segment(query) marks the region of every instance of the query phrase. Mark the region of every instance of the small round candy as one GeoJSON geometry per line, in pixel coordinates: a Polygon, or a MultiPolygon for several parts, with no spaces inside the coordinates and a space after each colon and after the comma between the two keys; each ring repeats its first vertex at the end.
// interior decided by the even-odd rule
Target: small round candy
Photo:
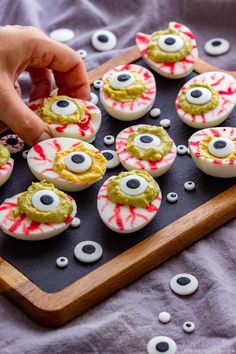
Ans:
{"type": "Polygon", "coordinates": [[[85,59],[87,55],[87,51],[83,49],[80,49],[77,51],[82,59],[85,59]]]}
{"type": "Polygon", "coordinates": [[[9,152],[12,154],[17,153],[23,149],[25,144],[21,138],[14,134],[10,134],[5,136],[0,139],[0,144],[1,144],[8,148],[9,152]]]}
{"type": "Polygon", "coordinates": [[[192,322],[188,321],[184,323],[183,326],[183,331],[187,333],[192,333],[195,329],[195,324],[192,322]]]}
{"type": "Polygon", "coordinates": [[[103,253],[103,249],[102,249],[101,245],[96,242],[92,241],[83,241],[79,243],[78,243],[74,250],[74,254],[77,260],[78,260],[85,263],[90,263],[94,262],[98,260],[102,257],[103,253]]]}
{"type": "Polygon", "coordinates": [[[74,217],[70,225],[71,227],[76,228],[80,226],[81,222],[81,221],[78,217],[74,217]]]}
{"type": "Polygon", "coordinates": [[[147,350],[148,354],[156,354],[160,353],[171,354],[175,354],[177,350],[177,347],[175,341],[169,337],[165,336],[158,336],[153,338],[148,342],[147,346],[147,350]]]}
{"type": "Polygon", "coordinates": [[[22,152],[22,157],[25,159],[27,159],[27,157],[29,150],[26,150],[22,152]]]}
{"type": "Polygon", "coordinates": [[[106,159],[107,161],[107,169],[111,169],[116,167],[119,166],[120,162],[120,160],[116,151],[112,150],[102,150],[101,152],[106,159]]]}
{"type": "Polygon", "coordinates": [[[59,42],[66,42],[72,40],[74,38],[75,34],[73,30],[66,28],[60,28],[55,30],[50,33],[50,37],[54,40],[58,41],[59,42]]]}
{"type": "Polygon", "coordinates": [[[170,127],[171,123],[172,122],[168,119],[164,119],[160,120],[160,126],[164,127],[162,128],[166,128],[170,127]]]}
{"type": "Polygon", "coordinates": [[[170,287],[172,291],[178,295],[182,295],[182,296],[194,294],[193,293],[197,290],[198,286],[198,281],[196,277],[190,274],[184,273],[182,274],[178,274],[171,279],[170,283],[170,287]]]}
{"type": "Polygon", "coordinates": [[[190,191],[194,190],[196,186],[195,184],[196,183],[192,181],[188,181],[184,183],[184,188],[186,191],[190,191]]]}
{"type": "Polygon", "coordinates": [[[171,192],[167,194],[167,201],[171,203],[175,203],[178,199],[178,194],[174,192],[171,192]]]}
{"type": "Polygon", "coordinates": [[[115,140],[114,136],[110,135],[106,135],[104,138],[104,144],[109,145],[110,145],[114,144],[115,140]]]}
{"type": "Polygon", "coordinates": [[[230,42],[223,38],[214,38],[209,40],[205,43],[204,50],[210,55],[216,56],[224,54],[229,51],[230,47],[230,42]]]}
{"type": "Polygon", "coordinates": [[[160,116],[161,112],[162,111],[158,108],[153,108],[152,110],[151,108],[150,115],[152,118],[156,118],[156,117],[160,116]]]}
{"type": "Polygon", "coordinates": [[[164,312],[160,312],[159,315],[159,321],[162,323],[167,323],[171,320],[171,316],[170,313],[163,311],[164,312]]]}
{"type": "Polygon", "coordinates": [[[59,257],[58,259],[57,257],[56,263],[57,267],[62,268],[63,268],[67,267],[68,263],[69,263],[67,258],[65,257],[59,257]]]}
{"type": "Polygon", "coordinates": [[[177,148],[177,154],[180,155],[185,155],[187,152],[187,146],[183,145],[178,145],[177,148]]]}
{"type": "Polygon", "coordinates": [[[91,41],[94,48],[99,51],[108,51],[114,48],[115,47],[117,43],[117,39],[115,35],[111,31],[105,30],[97,30],[93,35],[91,41]]]}
{"type": "Polygon", "coordinates": [[[97,80],[94,82],[94,86],[97,90],[98,89],[102,86],[102,80],[97,80]]]}
{"type": "Polygon", "coordinates": [[[98,96],[92,92],[91,93],[90,102],[95,105],[97,105],[98,101],[98,96]]]}

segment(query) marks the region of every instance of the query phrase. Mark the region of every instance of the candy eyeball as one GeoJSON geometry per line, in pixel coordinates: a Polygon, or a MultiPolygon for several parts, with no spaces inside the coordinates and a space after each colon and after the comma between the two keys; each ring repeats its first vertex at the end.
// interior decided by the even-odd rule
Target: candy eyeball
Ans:
{"type": "Polygon", "coordinates": [[[146,172],[136,170],[129,172],[121,172],[118,176],[114,176],[108,179],[103,185],[98,193],[97,202],[98,211],[101,218],[105,225],[112,230],[118,233],[131,233],[139,230],[147,225],[156,216],[161,204],[161,192],[159,187],[155,180],[146,172]]]}
{"type": "Polygon", "coordinates": [[[88,142],[90,142],[94,140],[101,124],[101,113],[98,107],[94,104],[90,102],[77,99],[66,96],[55,96],[30,102],[29,107],[38,114],[43,121],[48,124],[50,130],[53,137],[63,137],[76,138],[88,142]]]}
{"type": "Polygon", "coordinates": [[[188,125],[195,128],[204,128],[217,126],[223,122],[230,114],[234,108],[236,103],[236,80],[231,75],[221,72],[209,72],[196,76],[184,84],[177,96],[176,101],[176,110],[181,120],[188,125]]]}
{"type": "Polygon", "coordinates": [[[156,32],[149,35],[142,33],[137,33],[136,38],[136,44],[145,62],[154,70],[164,77],[175,79],[185,77],[193,71],[195,61],[198,56],[198,52],[196,42],[193,33],[185,26],[179,23],[174,22],[170,22],[168,28],[168,29],[156,32]]]}
{"type": "Polygon", "coordinates": [[[107,161],[107,169],[111,169],[116,167],[119,166],[120,162],[117,152],[112,150],[102,150],[101,152],[106,159],[107,161]]]}
{"type": "Polygon", "coordinates": [[[74,254],[76,259],[81,262],[86,263],[92,263],[97,261],[101,258],[103,254],[103,250],[101,246],[101,245],[94,241],[82,241],[77,244],[74,250],[74,254]]]}
{"type": "Polygon", "coordinates": [[[0,144],[0,186],[7,182],[7,181],[10,177],[12,173],[14,165],[14,160],[10,157],[10,153],[8,149],[3,145],[0,144]]]}
{"type": "Polygon", "coordinates": [[[106,160],[102,153],[92,145],[77,139],[63,138],[54,138],[43,141],[37,144],[32,147],[27,156],[27,161],[30,169],[37,179],[44,180],[54,184],[58,188],[65,191],[79,191],[89,187],[103,177],[106,171],[106,160]]]}
{"type": "Polygon", "coordinates": [[[68,28],[60,28],[53,30],[50,34],[50,36],[52,39],[62,43],[67,42],[73,39],[75,35],[75,32],[72,30],[68,28]]]}
{"type": "Polygon", "coordinates": [[[125,169],[129,171],[132,170],[142,170],[146,171],[154,177],[157,177],[162,175],[168,171],[174,163],[176,156],[176,147],[173,141],[163,127],[144,125],[140,124],[126,128],[117,135],[116,142],[116,149],[120,160],[125,169]]]}
{"type": "Polygon", "coordinates": [[[134,64],[127,64],[125,65],[118,66],[106,73],[102,79],[103,84],[100,89],[100,100],[105,110],[113,117],[119,120],[126,121],[130,121],[138,119],[145,115],[151,108],[154,103],[156,95],[156,83],[153,74],[145,68],[134,64]]]}
{"type": "Polygon", "coordinates": [[[189,140],[189,147],[192,158],[197,167],[205,173],[211,176],[223,178],[229,178],[236,177],[236,128],[230,127],[219,127],[215,128],[211,128],[205,129],[198,131],[191,136],[189,140]]]}
{"type": "Polygon", "coordinates": [[[0,144],[4,146],[8,149],[11,154],[14,154],[19,152],[23,149],[25,145],[22,139],[16,135],[14,134],[9,134],[1,138],[0,139],[0,144]]]}
{"type": "Polygon", "coordinates": [[[170,283],[170,287],[173,292],[178,295],[184,296],[193,294],[198,288],[198,281],[196,277],[190,274],[184,273],[182,274],[178,274],[171,279],[170,283]]]}
{"type": "Polygon", "coordinates": [[[117,39],[115,35],[115,34],[110,31],[106,30],[97,30],[93,35],[91,41],[94,48],[99,51],[107,51],[111,50],[115,47],[117,43],[117,39]]]}
{"type": "Polygon", "coordinates": [[[148,354],[156,354],[160,353],[171,354],[175,354],[177,351],[177,347],[175,341],[169,337],[165,336],[158,336],[153,338],[148,342],[147,346],[147,350],[148,354]]]}
{"type": "Polygon", "coordinates": [[[214,38],[209,40],[205,43],[205,44],[204,48],[207,54],[214,56],[218,56],[224,54],[228,52],[230,48],[230,42],[223,38],[214,38]]]}
{"type": "Polygon", "coordinates": [[[194,332],[195,328],[195,324],[193,322],[187,321],[189,322],[185,322],[183,325],[183,331],[186,333],[190,333],[194,332]]]}
{"type": "Polygon", "coordinates": [[[77,209],[75,202],[72,198],[45,181],[33,183],[27,191],[5,200],[0,207],[0,226],[3,232],[11,236],[19,239],[32,241],[50,238],[59,234],[66,230],[70,225],[76,213],[77,209]]]}

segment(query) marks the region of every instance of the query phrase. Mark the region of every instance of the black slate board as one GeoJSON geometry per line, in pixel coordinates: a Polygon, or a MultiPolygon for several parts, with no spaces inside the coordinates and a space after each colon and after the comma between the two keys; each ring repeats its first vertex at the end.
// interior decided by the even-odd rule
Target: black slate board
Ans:
{"type": "MultiPolygon", "coordinates": [[[[57,292],[121,253],[184,215],[235,184],[235,179],[217,179],[206,175],[196,168],[190,156],[186,154],[182,156],[177,156],[175,164],[168,173],[157,179],[163,193],[163,201],[158,215],[153,222],[144,229],[134,234],[126,235],[119,235],[106,228],[101,221],[96,208],[96,195],[104,180],[114,174],[118,174],[122,167],[108,171],[104,178],[87,190],[77,193],[71,193],[78,205],[78,215],[81,220],[81,226],[77,229],[70,228],[60,235],[49,240],[34,242],[20,241],[7,236],[0,232],[0,255],[43,290],[47,292],[57,292]],[[94,240],[100,243],[104,250],[103,258],[95,264],[87,265],[77,262],[73,254],[75,245],[81,240],[94,240]],[[59,256],[66,256],[69,260],[69,266],[64,269],[58,269],[54,263],[59,256]],[[172,191],[179,193],[179,201],[173,205],[166,202],[166,194],[172,191]],[[191,192],[185,192],[183,185],[186,180],[193,180],[196,184],[196,190],[191,192]]],[[[175,111],[174,103],[177,93],[183,84],[197,73],[192,73],[189,77],[179,80],[172,80],[163,78],[156,74],[157,86],[157,97],[154,107],[159,107],[162,113],[160,118],[152,118],[148,115],[132,124],[144,123],[158,125],[160,119],[167,118],[171,120],[171,127],[167,130],[177,144],[187,144],[187,139],[196,131],[181,122],[175,111]]],[[[27,162],[22,157],[22,153],[14,154],[15,165],[12,177],[0,190],[0,204],[5,199],[23,191],[35,180],[27,166],[27,162]]],[[[116,135],[121,130],[130,124],[112,119],[99,105],[102,111],[103,119],[102,126],[93,145],[101,149],[115,149],[114,145],[110,147],[104,146],[103,137],[108,134],[116,135]]],[[[236,110],[235,110],[223,125],[228,126],[236,126],[236,110]]],[[[139,60],[135,63],[144,66],[143,60],[139,60]]],[[[97,89],[92,90],[98,94],[97,89]]]]}

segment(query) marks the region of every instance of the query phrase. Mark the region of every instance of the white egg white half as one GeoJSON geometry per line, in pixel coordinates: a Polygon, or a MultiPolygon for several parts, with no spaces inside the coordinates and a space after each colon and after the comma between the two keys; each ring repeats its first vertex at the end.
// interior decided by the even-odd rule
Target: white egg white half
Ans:
{"type": "Polygon", "coordinates": [[[11,157],[6,164],[4,166],[0,167],[0,186],[1,186],[7,182],[7,181],[10,177],[12,173],[14,165],[14,161],[11,157]]]}

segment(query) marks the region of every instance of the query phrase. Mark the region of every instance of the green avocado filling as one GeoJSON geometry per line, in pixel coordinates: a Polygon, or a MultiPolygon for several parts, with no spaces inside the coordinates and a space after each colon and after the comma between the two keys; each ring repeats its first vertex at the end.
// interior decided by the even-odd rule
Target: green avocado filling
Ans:
{"type": "Polygon", "coordinates": [[[2,167],[7,163],[10,158],[10,153],[8,149],[4,146],[0,144],[0,167],[2,167]]]}
{"type": "Polygon", "coordinates": [[[169,29],[162,31],[154,32],[151,37],[151,41],[147,48],[147,52],[148,56],[152,61],[162,63],[174,63],[182,60],[183,59],[192,52],[192,44],[190,38],[182,33],[177,31],[173,29],[169,29]],[[174,52],[167,52],[162,50],[159,46],[159,41],[162,35],[169,35],[167,34],[173,35],[177,35],[183,39],[184,43],[184,44],[183,48],[178,51],[174,52]]]}
{"type": "Polygon", "coordinates": [[[203,113],[206,113],[213,110],[218,106],[219,102],[219,98],[217,93],[210,85],[203,83],[199,84],[195,83],[196,84],[192,84],[187,88],[182,90],[178,102],[181,109],[186,112],[190,114],[199,115],[203,113]],[[199,105],[193,104],[189,102],[186,98],[186,94],[189,89],[195,88],[196,87],[202,87],[206,88],[211,91],[212,96],[210,101],[205,104],[199,105]]]}
{"type": "Polygon", "coordinates": [[[123,103],[138,100],[144,93],[147,89],[145,82],[141,77],[139,74],[134,71],[131,71],[135,78],[135,81],[130,85],[126,87],[118,89],[114,89],[110,84],[110,79],[109,77],[105,80],[103,88],[104,92],[105,95],[116,101],[123,103]]]}
{"type": "Polygon", "coordinates": [[[131,206],[139,208],[145,208],[149,206],[152,202],[158,195],[160,191],[156,182],[151,175],[144,171],[135,170],[128,172],[122,172],[117,176],[109,180],[108,191],[108,197],[112,202],[116,204],[120,204],[126,206],[131,206]],[[131,196],[126,194],[121,191],[120,186],[120,182],[123,178],[127,176],[131,176],[135,177],[137,175],[143,177],[148,183],[147,187],[144,193],[135,196],[131,196]]]}
{"type": "Polygon", "coordinates": [[[13,218],[15,218],[21,214],[25,214],[27,217],[36,222],[43,223],[60,223],[64,222],[67,218],[73,211],[73,207],[71,202],[66,195],[66,194],[54,187],[54,185],[46,182],[47,181],[32,183],[28,190],[20,195],[17,200],[17,207],[13,211],[13,218]],[[51,210],[46,212],[37,210],[32,204],[32,198],[35,193],[42,190],[49,190],[54,192],[59,197],[60,201],[57,207],[51,210]]]}
{"type": "Polygon", "coordinates": [[[163,127],[150,126],[149,125],[138,128],[137,131],[129,135],[127,143],[127,149],[130,154],[136,158],[148,161],[152,161],[152,162],[160,160],[171,151],[173,145],[173,141],[163,127]],[[156,147],[146,148],[141,148],[137,146],[134,140],[139,134],[151,134],[157,136],[160,140],[160,145],[156,147]]]}
{"type": "Polygon", "coordinates": [[[47,123],[64,124],[68,124],[79,123],[82,118],[84,117],[86,110],[84,106],[80,104],[80,102],[76,99],[66,96],[57,96],[53,97],[49,97],[45,99],[44,100],[41,106],[38,110],[37,113],[42,120],[47,123]],[[76,107],[76,111],[69,115],[58,115],[52,112],[51,107],[53,103],[58,101],[62,101],[64,100],[68,100],[74,103],[77,108],[76,107]]]}

